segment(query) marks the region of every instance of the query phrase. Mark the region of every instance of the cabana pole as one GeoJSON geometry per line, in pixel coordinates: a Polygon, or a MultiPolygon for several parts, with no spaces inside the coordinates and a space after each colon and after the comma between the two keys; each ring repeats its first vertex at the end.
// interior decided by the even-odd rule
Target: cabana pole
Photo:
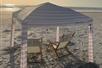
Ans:
{"type": "Polygon", "coordinates": [[[56,42],[59,42],[59,26],[57,26],[56,35],[56,42]]]}
{"type": "Polygon", "coordinates": [[[20,68],[27,68],[27,27],[26,26],[22,24],[22,40],[21,51],[20,64],[20,68]]]}
{"type": "MultiPolygon", "coordinates": [[[[10,48],[13,48],[14,46],[14,38],[15,26],[13,15],[12,13],[12,18],[11,29],[11,33],[10,44],[10,48]]],[[[14,60],[15,62],[14,55],[14,49],[10,49],[10,56],[11,68],[15,68],[15,63],[14,60]]]]}
{"type": "Polygon", "coordinates": [[[13,19],[14,19],[12,14],[12,18],[11,29],[11,36],[10,40],[11,38],[10,42],[10,46],[13,47],[14,45],[14,34],[15,28],[13,19]]]}
{"type": "Polygon", "coordinates": [[[94,62],[93,55],[93,42],[92,31],[93,33],[92,29],[92,25],[91,23],[88,27],[89,31],[88,36],[89,40],[88,51],[88,61],[90,62],[94,62]]]}

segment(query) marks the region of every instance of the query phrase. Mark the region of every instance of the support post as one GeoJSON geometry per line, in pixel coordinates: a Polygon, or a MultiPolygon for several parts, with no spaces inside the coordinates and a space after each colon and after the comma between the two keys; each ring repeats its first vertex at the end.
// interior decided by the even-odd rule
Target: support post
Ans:
{"type": "Polygon", "coordinates": [[[90,62],[94,62],[93,55],[93,36],[92,32],[93,34],[92,25],[91,23],[88,27],[89,31],[88,36],[89,40],[88,51],[88,61],[90,62]]]}
{"type": "Polygon", "coordinates": [[[56,42],[59,42],[59,26],[57,26],[56,35],[56,42]]]}
{"type": "Polygon", "coordinates": [[[20,59],[21,57],[20,62],[20,68],[27,68],[27,29],[26,25],[23,25],[22,23],[22,37],[21,35],[22,39],[21,52],[21,56],[20,59]]]}
{"type": "Polygon", "coordinates": [[[11,68],[15,68],[15,64],[14,53],[15,53],[13,48],[14,46],[14,38],[15,26],[13,15],[12,13],[12,19],[11,28],[11,32],[10,45],[10,58],[11,68]]]}
{"type": "Polygon", "coordinates": [[[11,38],[10,42],[10,46],[13,47],[14,45],[14,37],[15,27],[13,15],[12,14],[12,18],[11,29],[11,36],[10,40],[11,38]]]}

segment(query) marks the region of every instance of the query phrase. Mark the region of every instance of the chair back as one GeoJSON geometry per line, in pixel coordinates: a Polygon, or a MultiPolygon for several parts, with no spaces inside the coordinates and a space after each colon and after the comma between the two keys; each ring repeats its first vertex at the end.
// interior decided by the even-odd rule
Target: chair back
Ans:
{"type": "Polygon", "coordinates": [[[61,38],[60,36],[60,43],[58,48],[62,48],[66,46],[71,40],[75,33],[76,32],[72,32],[68,34],[63,34],[61,38]]]}
{"type": "Polygon", "coordinates": [[[72,33],[64,34],[60,37],[60,42],[67,42],[71,40],[75,33],[76,32],[70,32],[72,33]]]}
{"type": "Polygon", "coordinates": [[[28,53],[39,53],[41,48],[42,43],[41,39],[28,39],[27,43],[28,45],[27,49],[28,47],[28,53]]]}

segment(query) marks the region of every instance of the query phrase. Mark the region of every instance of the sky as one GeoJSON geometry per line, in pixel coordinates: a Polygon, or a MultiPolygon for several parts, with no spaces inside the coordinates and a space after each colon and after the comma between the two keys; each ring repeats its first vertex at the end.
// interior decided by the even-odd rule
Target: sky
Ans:
{"type": "Polygon", "coordinates": [[[102,0],[0,0],[0,4],[2,5],[5,4],[9,4],[22,5],[35,5],[46,2],[50,2],[58,5],[72,7],[101,7],[102,9],[102,0]]]}

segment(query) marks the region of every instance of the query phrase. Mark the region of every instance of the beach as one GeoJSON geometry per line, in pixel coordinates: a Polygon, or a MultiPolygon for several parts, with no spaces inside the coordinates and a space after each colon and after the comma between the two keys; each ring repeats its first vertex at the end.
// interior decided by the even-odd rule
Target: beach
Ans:
{"type": "MultiPolygon", "coordinates": [[[[1,53],[0,58],[0,68],[10,68],[9,59],[10,61],[9,57],[10,59],[9,53],[7,54],[4,53],[6,52],[2,50],[10,46],[10,39],[11,35],[10,34],[11,30],[12,16],[12,12],[8,11],[0,11],[0,20],[1,18],[0,27],[0,55],[1,53]]],[[[88,61],[87,58],[88,41],[88,27],[86,25],[82,25],[76,26],[72,25],[74,26],[69,26],[61,27],[60,30],[61,28],[60,33],[61,35],[66,32],[71,31],[77,32],[76,33],[72,41],[75,43],[75,46],[70,46],[70,49],[79,48],[79,49],[78,53],[79,52],[78,56],[82,56],[79,58],[83,58],[87,60],[84,60],[87,62],[88,61]],[[86,52],[85,56],[83,56],[84,54],[83,50],[84,51],[86,51],[85,54],[86,52]]],[[[92,18],[93,20],[93,36],[94,52],[94,59],[95,63],[99,64],[100,66],[100,68],[102,68],[102,12],[81,12],[84,14],[92,18]]],[[[33,33],[33,35],[27,37],[29,38],[33,38],[41,36],[43,37],[47,37],[49,39],[53,37],[54,39],[56,36],[56,27],[32,27],[34,28],[30,28],[28,31],[28,35],[31,35],[29,34],[33,33]]],[[[15,41],[19,42],[18,43],[18,44],[21,43],[18,38],[19,38],[19,37],[21,34],[21,26],[19,22],[16,22],[16,24],[15,29],[16,27],[15,36],[14,34],[15,41]]],[[[17,64],[18,66],[19,66],[19,64],[17,64]]],[[[18,67],[16,67],[18,68],[20,67],[18,67]]]]}

